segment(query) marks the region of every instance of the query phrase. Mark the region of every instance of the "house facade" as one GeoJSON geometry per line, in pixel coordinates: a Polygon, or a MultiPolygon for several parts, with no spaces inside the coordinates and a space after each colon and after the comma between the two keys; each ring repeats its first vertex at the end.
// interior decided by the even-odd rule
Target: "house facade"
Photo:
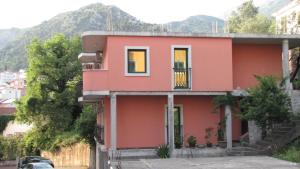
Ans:
{"type": "Polygon", "coordinates": [[[238,97],[244,90],[257,84],[254,75],[272,75],[280,78],[287,77],[285,83],[287,90],[292,90],[289,80],[288,50],[300,45],[299,36],[281,35],[249,35],[227,34],[195,34],[173,33],[139,33],[117,32],[97,32],[85,32],[82,36],[83,51],[78,57],[83,66],[83,95],[79,100],[85,103],[97,105],[97,125],[100,143],[109,150],[128,149],[147,149],[155,148],[162,144],[168,144],[173,151],[176,143],[181,142],[183,146],[187,146],[187,137],[194,136],[197,140],[197,144],[206,144],[206,129],[211,128],[213,133],[210,140],[213,144],[218,144],[217,132],[221,121],[226,117],[226,133],[227,147],[232,148],[232,141],[239,140],[241,135],[247,133],[247,125],[233,112],[229,106],[225,106],[219,113],[215,113],[215,107],[213,101],[213,96],[224,95],[229,92],[238,97]]]}
{"type": "Polygon", "coordinates": [[[279,34],[300,34],[300,1],[298,0],[291,0],[288,4],[271,15],[276,18],[276,32],[279,34]]]}

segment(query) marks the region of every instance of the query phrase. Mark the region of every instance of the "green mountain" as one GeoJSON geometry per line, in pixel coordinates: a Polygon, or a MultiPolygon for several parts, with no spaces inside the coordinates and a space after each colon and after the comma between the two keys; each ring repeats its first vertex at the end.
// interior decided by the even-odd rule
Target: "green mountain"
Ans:
{"type": "Polygon", "coordinates": [[[19,36],[22,34],[23,30],[16,28],[12,28],[10,29],[4,29],[0,30],[0,49],[1,49],[8,43],[14,40],[19,36]]]}
{"type": "Polygon", "coordinates": [[[167,28],[168,28],[173,32],[185,32],[204,33],[208,33],[215,32],[216,26],[216,24],[218,28],[218,32],[224,32],[224,20],[215,17],[203,15],[198,15],[196,16],[192,16],[186,19],[187,20],[171,22],[166,24],[167,28]]]}
{"type": "Polygon", "coordinates": [[[0,29],[0,71],[7,67],[10,70],[16,70],[27,67],[26,46],[35,37],[44,40],[51,37],[53,34],[62,33],[68,36],[79,35],[84,31],[101,30],[126,31],[150,31],[159,32],[163,31],[186,32],[204,32],[209,33],[212,29],[212,23],[218,22],[219,31],[223,30],[224,21],[220,19],[213,17],[201,15],[191,17],[185,20],[177,22],[173,22],[161,25],[162,24],[151,24],[143,22],[114,6],[108,6],[98,3],[96,4],[92,4],[74,11],[63,13],[56,16],[51,19],[31,28],[24,30],[16,30],[3,33],[0,29]]]}
{"type": "Polygon", "coordinates": [[[289,3],[292,0],[270,0],[272,1],[267,1],[267,2],[260,6],[259,11],[262,13],[266,15],[271,16],[272,14],[273,13],[277,11],[289,3]]]}

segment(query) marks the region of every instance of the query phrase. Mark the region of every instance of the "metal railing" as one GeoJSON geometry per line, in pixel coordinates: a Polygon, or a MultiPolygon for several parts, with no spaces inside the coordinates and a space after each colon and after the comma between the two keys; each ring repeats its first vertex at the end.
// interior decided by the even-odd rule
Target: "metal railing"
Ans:
{"type": "Polygon", "coordinates": [[[85,70],[102,69],[103,69],[103,64],[99,63],[83,63],[82,65],[82,69],[85,70]]]}
{"type": "Polygon", "coordinates": [[[173,68],[174,76],[174,89],[191,89],[191,68],[173,68]]]}

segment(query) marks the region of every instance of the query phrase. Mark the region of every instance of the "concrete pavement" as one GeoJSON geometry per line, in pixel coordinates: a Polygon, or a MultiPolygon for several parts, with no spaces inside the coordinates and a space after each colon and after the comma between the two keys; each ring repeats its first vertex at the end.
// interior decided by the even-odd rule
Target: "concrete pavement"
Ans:
{"type": "Polygon", "coordinates": [[[244,156],[242,157],[225,157],[203,158],[182,158],[160,159],[144,159],[133,161],[121,161],[122,169],[224,169],[222,168],[231,169],[300,169],[300,165],[295,163],[285,161],[270,157],[264,156],[244,156]]]}

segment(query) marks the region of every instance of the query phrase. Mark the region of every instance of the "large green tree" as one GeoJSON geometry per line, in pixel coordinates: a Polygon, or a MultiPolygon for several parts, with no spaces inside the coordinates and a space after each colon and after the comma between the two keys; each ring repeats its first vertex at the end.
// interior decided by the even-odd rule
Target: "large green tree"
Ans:
{"type": "Polygon", "coordinates": [[[232,33],[275,33],[275,20],[272,18],[267,17],[262,14],[259,14],[258,9],[258,7],[254,7],[253,0],[248,0],[240,6],[239,6],[237,10],[233,12],[232,13],[228,20],[228,24],[229,32],[232,33]]]}
{"type": "Polygon", "coordinates": [[[44,42],[34,39],[28,48],[28,56],[29,64],[26,81],[27,81],[27,90],[26,94],[17,104],[17,119],[24,122],[33,124],[42,132],[59,132],[69,130],[72,125],[81,112],[81,109],[77,101],[77,99],[80,93],[81,71],[81,66],[78,61],[77,57],[81,49],[80,37],[67,38],[63,35],[59,34],[54,36],[50,39],[44,42]]]}
{"type": "Polygon", "coordinates": [[[245,97],[240,101],[240,105],[242,110],[241,112],[241,116],[243,119],[255,121],[262,129],[265,129],[272,126],[273,123],[281,123],[287,120],[289,120],[292,114],[290,110],[291,109],[291,105],[289,96],[279,87],[277,82],[275,78],[271,76],[262,77],[256,76],[256,80],[257,79],[259,83],[256,87],[248,89],[249,96],[245,97]]]}

